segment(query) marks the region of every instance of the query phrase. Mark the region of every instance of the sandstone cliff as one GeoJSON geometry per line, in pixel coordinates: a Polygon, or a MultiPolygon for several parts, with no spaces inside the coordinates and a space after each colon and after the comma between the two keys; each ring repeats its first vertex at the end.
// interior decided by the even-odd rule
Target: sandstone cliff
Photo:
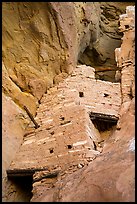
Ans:
{"type": "Polygon", "coordinates": [[[88,65],[103,65],[103,67],[115,67],[116,63],[115,64],[114,52],[115,48],[120,46],[121,40],[121,35],[118,31],[118,20],[120,14],[124,13],[125,8],[128,3],[89,3],[79,3],[67,2],[63,3],[55,2],[40,3],[22,2],[16,3],[3,3],[2,17],[2,44],[3,72],[3,89],[4,93],[12,98],[20,107],[27,106],[34,115],[35,113],[38,102],[49,87],[51,87],[57,80],[55,75],[60,75],[60,78],[65,77],[67,73],[71,73],[78,61],[88,65]],[[88,60],[93,60],[96,62],[88,62],[88,60]]]}
{"type": "MultiPolygon", "coordinates": [[[[10,3],[2,2],[2,84],[3,90],[2,112],[3,114],[2,121],[3,137],[2,135],[3,151],[3,201],[17,201],[18,199],[14,197],[12,192],[13,184],[7,180],[5,171],[9,166],[21,144],[27,127],[30,122],[30,118],[24,109],[24,104],[34,117],[44,94],[46,94],[49,89],[57,84],[73,72],[77,64],[85,64],[95,67],[96,78],[107,80],[115,82],[115,74],[116,70],[120,71],[122,84],[122,104],[120,113],[121,117],[125,111],[129,110],[134,109],[134,105],[130,108],[130,102],[134,100],[135,94],[134,89],[134,46],[134,30],[132,30],[132,14],[128,13],[129,17],[128,22],[129,27],[119,30],[118,27],[119,15],[124,14],[127,5],[134,5],[134,3],[124,2],[44,2],[14,2],[10,3]],[[120,31],[125,32],[122,40],[121,53],[115,62],[114,49],[120,47],[122,35],[120,31]],[[132,51],[125,53],[124,51],[125,45],[132,51]],[[123,65],[121,60],[123,55],[125,60],[123,65]],[[124,70],[122,66],[128,66],[124,70]],[[131,71],[129,75],[129,66],[131,71]],[[128,30],[132,31],[126,32],[128,30]]],[[[119,128],[124,131],[124,123],[121,118],[119,124],[119,128]]],[[[133,197],[132,192],[126,199],[132,200],[133,197]]],[[[129,112],[133,121],[134,125],[134,119],[133,114],[129,112]]],[[[48,198],[40,198],[42,202],[48,198]]],[[[31,123],[31,129],[34,129],[34,125],[31,123]]],[[[74,200],[73,195],[68,199],[74,200]]],[[[124,135],[123,131],[117,134],[124,135]]],[[[123,199],[120,194],[119,200],[123,199]]],[[[109,200],[113,198],[105,198],[109,200]]],[[[119,152],[123,151],[120,148],[119,152]]],[[[79,196],[79,201],[82,201],[79,196]]],[[[105,199],[101,197],[100,199],[105,199]]]]}

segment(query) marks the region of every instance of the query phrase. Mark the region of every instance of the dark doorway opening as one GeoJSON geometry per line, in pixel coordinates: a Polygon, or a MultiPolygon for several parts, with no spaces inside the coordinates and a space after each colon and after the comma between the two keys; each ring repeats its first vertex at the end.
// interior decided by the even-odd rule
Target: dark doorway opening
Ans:
{"type": "Polygon", "coordinates": [[[92,111],[89,115],[91,120],[96,128],[100,131],[98,132],[102,132],[108,130],[109,130],[114,126],[116,126],[118,119],[118,117],[111,115],[104,114],[98,113],[92,113],[92,111]]]}
{"type": "Polygon", "coordinates": [[[119,118],[113,115],[109,115],[100,113],[95,113],[91,112],[89,115],[90,118],[95,127],[100,133],[101,138],[104,140],[108,138],[113,130],[114,130],[117,124],[117,122],[119,118]]]}
{"type": "Polygon", "coordinates": [[[12,176],[10,177],[9,175],[8,179],[11,183],[14,190],[14,201],[17,202],[30,202],[31,199],[33,195],[32,192],[32,191],[33,175],[29,175],[25,176],[12,176]]]}

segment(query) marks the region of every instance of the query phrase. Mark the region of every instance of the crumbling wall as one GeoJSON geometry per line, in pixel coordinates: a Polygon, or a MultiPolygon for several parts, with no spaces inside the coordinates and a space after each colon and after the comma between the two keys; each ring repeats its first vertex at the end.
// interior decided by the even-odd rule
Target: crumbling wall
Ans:
{"type": "Polygon", "coordinates": [[[120,49],[116,49],[116,60],[118,64],[121,69],[121,86],[122,102],[120,114],[121,127],[116,129],[108,139],[105,144],[103,149],[103,153],[92,162],[88,167],[82,168],[76,172],[66,175],[61,175],[58,179],[53,185],[50,180],[44,179],[42,183],[41,182],[34,184],[34,196],[31,201],[48,202],[135,202],[135,98],[134,89],[131,85],[134,80],[134,60],[135,62],[134,53],[134,23],[128,26],[129,21],[128,17],[131,16],[131,21],[134,22],[133,18],[134,16],[135,7],[127,7],[126,12],[127,14],[120,17],[121,25],[124,25],[124,33],[123,42],[120,49]],[[133,93],[131,98],[129,96],[129,85],[133,93]],[[129,42],[129,49],[124,49],[126,46],[129,42]],[[128,56],[132,57],[130,60],[128,56]]]}
{"type": "MultiPolygon", "coordinates": [[[[105,45],[106,39],[100,30],[99,22],[100,16],[100,8],[105,11],[105,7],[109,7],[107,16],[111,15],[112,3],[102,3],[106,6],[101,8],[101,4],[98,2],[80,2],[82,3],[74,2],[24,2],[2,2],[2,58],[3,62],[2,69],[2,79],[3,93],[12,99],[8,101],[9,111],[14,105],[16,108],[17,114],[12,117],[13,123],[9,120],[5,123],[3,134],[3,138],[4,144],[8,144],[12,147],[9,151],[14,153],[11,155],[6,147],[9,161],[6,166],[9,165],[16,151],[14,151],[14,139],[9,140],[8,135],[16,138],[17,146],[17,150],[22,140],[25,128],[30,121],[26,113],[23,109],[24,104],[30,111],[34,116],[41,100],[41,98],[46,91],[56,83],[67,77],[73,70],[73,65],[75,65],[84,51],[90,42],[90,47],[94,43],[98,58],[101,58],[101,64],[106,58],[106,51],[102,51],[102,46],[107,49],[105,45]],[[8,128],[12,124],[21,124],[20,134],[21,140],[15,137],[16,133],[16,128],[8,128]],[[12,100],[16,103],[15,104],[11,102],[12,100]],[[103,53],[103,59],[101,57],[103,53]]],[[[118,5],[119,9],[118,13],[123,13],[127,4],[129,5],[129,2],[119,2],[118,5]]],[[[5,121],[8,116],[6,109],[7,104],[4,99],[2,109],[7,113],[2,116],[2,120],[5,121]]],[[[107,33],[109,35],[112,31],[115,36],[115,30],[112,23],[111,29],[107,29],[110,33],[107,33]]],[[[3,200],[5,199],[5,195],[9,195],[4,188],[3,200]]],[[[101,22],[106,22],[106,26],[108,21],[104,18],[101,22]]],[[[6,162],[4,156],[3,164],[6,162]]],[[[107,43],[110,38],[107,37],[107,43]]],[[[6,198],[8,201],[9,197],[6,198]]]]}
{"type": "MultiPolygon", "coordinates": [[[[57,86],[50,89],[43,97],[40,105],[37,111],[37,115],[35,119],[39,126],[35,131],[33,122],[29,126],[28,131],[24,136],[23,142],[9,168],[7,172],[8,176],[26,175],[29,170],[33,174],[33,196],[32,200],[35,200],[41,193],[41,187],[46,178],[49,177],[52,184],[57,180],[51,179],[56,173],[56,176],[72,172],[82,168],[95,159],[103,150],[103,144],[106,139],[111,133],[113,129],[112,128],[117,124],[119,110],[121,103],[120,83],[107,82],[95,79],[95,69],[89,66],[83,65],[79,65],[71,75],[57,86]],[[98,120],[105,121],[106,126],[100,122],[101,128],[95,127],[92,122],[94,119],[98,120]],[[113,123],[110,127],[108,124],[112,121],[113,123]],[[101,129],[104,134],[100,134],[100,129],[101,129]]],[[[45,187],[47,189],[47,182],[45,187]]]]}
{"type": "Polygon", "coordinates": [[[103,121],[103,115],[105,120],[111,121],[111,118],[118,120],[118,115],[121,103],[121,99],[120,84],[118,83],[106,82],[95,79],[95,72],[94,68],[83,65],[81,66],[77,66],[73,73],[56,87],[50,89],[43,97],[40,105],[37,111],[37,115],[35,119],[39,127],[35,131],[33,122],[28,129],[28,134],[25,134],[23,142],[15,158],[9,168],[10,170],[19,169],[38,169],[44,167],[45,163],[50,170],[60,166],[62,170],[69,167],[69,165],[77,166],[80,161],[85,160],[91,152],[91,160],[94,155],[94,142],[101,142],[104,138],[101,137],[98,131],[91,122],[91,114],[94,114],[93,121],[96,113],[103,121]]]}
{"type": "Polygon", "coordinates": [[[132,98],[135,97],[135,8],[131,6],[128,6],[126,9],[126,14],[120,15],[120,25],[119,29],[123,34],[122,40],[122,44],[120,48],[116,48],[115,52],[116,54],[116,59],[118,68],[121,75],[121,87],[122,99],[122,103],[124,103],[130,101],[131,101],[132,98]]]}

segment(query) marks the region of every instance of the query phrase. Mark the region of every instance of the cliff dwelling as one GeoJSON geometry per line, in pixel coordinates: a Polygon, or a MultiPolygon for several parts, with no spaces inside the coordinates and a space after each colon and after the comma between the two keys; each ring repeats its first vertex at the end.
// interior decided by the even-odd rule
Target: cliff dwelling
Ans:
{"type": "Polygon", "coordinates": [[[101,202],[124,201],[131,202],[135,201],[134,184],[134,165],[135,103],[135,58],[134,54],[135,38],[135,6],[129,2],[65,2],[63,6],[62,2],[16,2],[10,3],[2,2],[2,8],[3,16],[2,20],[3,32],[3,40],[2,44],[3,52],[2,61],[3,86],[2,129],[3,133],[2,146],[2,176],[3,182],[2,186],[3,202],[74,202],[92,202],[97,201],[101,202]]]}

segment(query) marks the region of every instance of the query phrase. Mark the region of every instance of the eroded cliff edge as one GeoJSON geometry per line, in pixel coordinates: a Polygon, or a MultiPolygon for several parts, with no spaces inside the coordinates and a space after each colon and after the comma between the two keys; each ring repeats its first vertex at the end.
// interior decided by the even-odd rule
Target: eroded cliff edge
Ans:
{"type": "MultiPolygon", "coordinates": [[[[40,100],[43,95],[48,89],[71,73],[77,63],[81,63],[89,65],[94,65],[101,70],[102,65],[106,69],[114,71],[110,78],[114,78],[116,67],[116,63],[114,59],[114,52],[115,48],[120,46],[121,42],[121,35],[118,30],[118,24],[119,14],[125,13],[125,7],[130,3],[97,3],[79,3],[65,2],[64,5],[61,3],[20,3],[3,3],[3,23],[3,40],[2,44],[3,48],[3,63],[2,72],[3,76],[2,80],[3,86],[3,167],[3,174],[5,178],[5,169],[7,169],[22,141],[24,132],[30,120],[23,107],[27,106],[31,113],[35,115],[37,107],[39,106],[40,100]],[[4,148],[8,145],[9,149],[8,153],[4,148]],[[9,107],[9,111],[5,109],[5,107],[9,107]],[[96,57],[98,63],[96,66],[96,57]],[[92,58],[91,62],[88,61],[92,58]]],[[[4,191],[3,198],[9,200],[10,195],[4,193],[7,191],[3,188],[4,191]]]]}

